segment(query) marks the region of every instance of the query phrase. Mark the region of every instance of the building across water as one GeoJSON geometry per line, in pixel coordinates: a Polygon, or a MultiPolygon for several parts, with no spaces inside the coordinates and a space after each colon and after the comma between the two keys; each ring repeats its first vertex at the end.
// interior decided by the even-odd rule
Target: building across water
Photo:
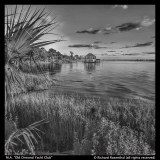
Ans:
{"type": "Polygon", "coordinates": [[[89,53],[85,56],[84,61],[84,63],[93,63],[100,62],[100,59],[96,59],[96,56],[91,53],[89,53]]]}

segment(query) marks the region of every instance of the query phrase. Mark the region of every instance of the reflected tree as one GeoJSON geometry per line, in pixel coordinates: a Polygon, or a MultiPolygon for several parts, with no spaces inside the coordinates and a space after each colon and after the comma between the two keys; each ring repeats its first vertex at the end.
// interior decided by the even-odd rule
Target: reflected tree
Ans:
{"type": "Polygon", "coordinates": [[[56,73],[60,73],[62,68],[62,64],[60,63],[53,63],[55,64],[51,64],[49,74],[51,76],[55,75],[56,73]]]}

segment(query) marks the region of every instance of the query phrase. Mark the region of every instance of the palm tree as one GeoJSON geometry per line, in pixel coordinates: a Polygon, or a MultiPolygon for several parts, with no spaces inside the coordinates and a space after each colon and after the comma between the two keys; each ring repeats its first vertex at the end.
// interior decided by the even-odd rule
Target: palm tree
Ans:
{"type": "Polygon", "coordinates": [[[70,50],[71,57],[70,55],[71,59],[73,59],[73,57],[74,53],[71,51],[70,50]]]}
{"type": "Polygon", "coordinates": [[[45,21],[46,17],[50,14],[44,13],[44,8],[43,10],[36,8],[33,13],[30,6],[28,7],[26,12],[24,6],[21,7],[20,13],[18,13],[18,9],[20,9],[20,5],[16,5],[14,9],[9,13],[9,9],[6,5],[5,14],[5,90],[6,96],[11,95],[12,95],[13,87],[14,89],[17,87],[24,88],[25,85],[23,80],[24,74],[19,70],[18,69],[18,65],[15,64],[10,62],[14,59],[17,64],[19,63],[19,58],[26,56],[26,55],[30,57],[30,60],[37,64],[37,63],[34,58],[35,50],[34,52],[30,52],[30,51],[43,46],[58,42],[63,41],[62,39],[46,41],[36,42],[42,37],[47,34],[55,34],[53,33],[48,33],[51,31],[56,27],[58,26],[57,22],[55,22],[55,17],[51,22],[45,21]]]}
{"type": "MultiPolygon", "coordinates": [[[[33,12],[30,5],[26,11],[24,6],[21,7],[16,5],[13,9],[13,11],[11,7],[10,10],[6,5],[5,12],[5,36],[4,34],[5,42],[5,111],[7,112],[10,107],[7,102],[8,102],[8,98],[13,98],[14,89],[18,88],[24,90],[26,86],[25,81],[25,75],[19,68],[19,64],[24,63],[23,58],[29,57],[30,62],[32,61],[35,65],[39,62],[35,60],[35,55],[39,54],[36,49],[37,48],[45,46],[54,43],[59,42],[64,40],[60,39],[45,41],[38,41],[42,37],[47,34],[55,34],[49,32],[59,25],[55,22],[55,18],[50,22],[45,20],[49,14],[44,12],[45,8],[41,9],[36,8],[33,12]],[[20,12],[18,13],[19,8],[20,12]]],[[[16,132],[13,132],[8,140],[5,144],[6,149],[11,142],[13,144],[12,140],[15,136],[18,140],[20,135],[23,135],[26,141],[26,144],[32,146],[32,142],[30,139],[30,137],[34,138],[30,131],[34,129],[35,126],[39,125],[43,121],[39,121],[29,126],[25,130],[20,129],[20,130],[16,129],[16,132]]]]}

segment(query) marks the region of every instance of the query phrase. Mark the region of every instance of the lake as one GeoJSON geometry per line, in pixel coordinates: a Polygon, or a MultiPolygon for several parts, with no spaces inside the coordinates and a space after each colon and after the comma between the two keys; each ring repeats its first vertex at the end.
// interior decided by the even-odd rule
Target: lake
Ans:
{"type": "Polygon", "coordinates": [[[155,62],[135,61],[102,61],[99,63],[85,63],[81,62],[66,64],[57,64],[52,67],[52,72],[49,73],[49,76],[54,79],[58,79],[58,81],[51,91],[51,93],[58,93],[71,94],[76,93],[93,97],[108,98],[121,98],[142,99],[151,102],[155,102],[155,62]]]}

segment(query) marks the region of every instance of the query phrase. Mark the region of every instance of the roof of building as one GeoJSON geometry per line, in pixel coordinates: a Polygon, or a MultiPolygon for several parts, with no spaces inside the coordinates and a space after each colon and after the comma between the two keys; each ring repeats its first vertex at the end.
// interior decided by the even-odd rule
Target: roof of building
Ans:
{"type": "Polygon", "coordinates": [[[84,57],[97,57],[91,53],[89,53],[84,57]]]}

